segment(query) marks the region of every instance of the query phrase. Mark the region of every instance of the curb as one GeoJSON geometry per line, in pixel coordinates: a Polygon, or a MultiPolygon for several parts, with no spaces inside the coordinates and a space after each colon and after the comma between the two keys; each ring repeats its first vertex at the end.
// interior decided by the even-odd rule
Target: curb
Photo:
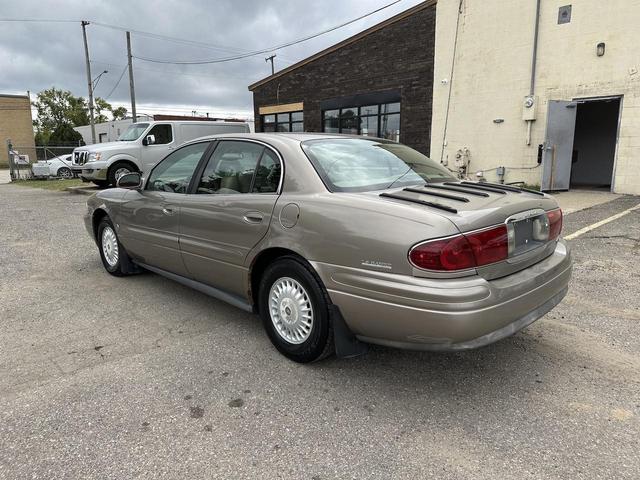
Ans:
{"type": "Polygon", "coordinates": [[[66,191],[74,194],[89,195],[91,195],[101,190],[96,186],[69,186],[71,187],[66,187],[66,191]]]}

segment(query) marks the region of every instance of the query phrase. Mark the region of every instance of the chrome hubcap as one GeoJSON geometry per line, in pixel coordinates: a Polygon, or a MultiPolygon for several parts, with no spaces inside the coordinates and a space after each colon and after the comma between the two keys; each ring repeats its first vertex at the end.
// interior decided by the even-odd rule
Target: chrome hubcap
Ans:
{"type": "Polygon", "coordinates": [[[72,173],[71,170],[64,168],[59,170],[59,176],[63,178],[70,178],[72,177],[72,173]]]}
{"type": "Polygon", "coordinates": [[[124,167],[121,167],[116,170],[114,175],[116,180],[118,180],[121,176],[132,172],[128,168],[124,167]]]}
{"type": "Polygon", "coordinates": [[[115,233],[111,227],[107,226],[103,229],[102,236],[102,250],[105,258],[107,262],[110,267],[114,267],[118,263],[119,255],[119,251],[117,239],[115,233]]]}
{"type": "Polygon", "coordinates": [[[313,311],[310,299],[306,291],[299,282],[289,277],[284,277],[279,279],[272,285],[269,296],[269,306],[270,316],[274,326],[279,335],[290,344],[300,344],[308,339],[312,329],[313,323],[313,311]]]}

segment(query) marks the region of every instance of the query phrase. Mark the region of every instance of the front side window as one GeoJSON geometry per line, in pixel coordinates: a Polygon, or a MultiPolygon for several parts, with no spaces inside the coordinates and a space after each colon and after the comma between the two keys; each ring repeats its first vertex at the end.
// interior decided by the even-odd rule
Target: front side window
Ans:
{"type": "Polygon", "coordinates": [[[154,191],[159,191],[177,193],[186,193],[190,182],[200,159],[209,145],[209,142],[202,142],[183,147],[175,151],[169,155],[156,166],[151,173],[145,190],[154,191]]]}
{"type": "Polygon", "coordinates": [[[155,139],[154,145],[167,144],[173,142],[172,132],[172,128],[170,124],[157,124],[151,129],[147,135],[154,135],[155,139]]]}
{"type": "Polygon", "coordinates": [[[380,190],[395,187],[456,180],[447,169],[424,155],[406,146],[389,141],[360,138],[331,138],[327,139],[306,141],[302,143],[302,148],[329,190],[333,192],[358,192],[380,190]]]}
{"type": "Polygon", "coordinates": [[[130,125],[127,129],[123,134],[119,136],[118,141],[134,141],[138,139],[144,132],[149,126],[149,123],[135,123],[130,125]]]}
{"type": "Polygon", "coordinates": [[[199,182],[196,194],[238,194],[251,192],[255,172],[264,150],[264,146],[252,142],[234,141],[221,141],[216,148],[210,158],[199,182]]]}

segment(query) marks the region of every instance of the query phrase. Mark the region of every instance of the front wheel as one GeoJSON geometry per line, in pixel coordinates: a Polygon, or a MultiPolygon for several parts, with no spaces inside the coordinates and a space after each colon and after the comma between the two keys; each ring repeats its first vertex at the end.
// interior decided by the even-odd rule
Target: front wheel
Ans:
{"type": "Polygon", "coordinates": [[[73,173],[70,168],[66,167],[60,167],[57,172],[57,176],[62,178],[67,179],[73,178],[73,173]]]}
{"type": "Polygon", "coordinates": [[[319,279],[309,266],[294,257],[286,257],[278,260],[266,269],[261,279],[259,291],[259,311],[263,324],[272,343],[283,355],[299,363],[308,363],[324,358],[333,352],[333,331],[328,310],[329,298],[319,279]]]}
{"type": "Polygon", "coordinates": [[[101,258],[104,267],[110,275],[119,276],[124,276],[133,273],[131,267],[131,261],[126,251],[118,239],[113,223],[106,217],[99,222],[97,233],[98,244],[101,258]]]}
{"type": "Polygon", "coordinates": [[[115,163],[109,168],[107,178],[107,183],[112,186],[116,186],[117,180],[123,175],[137,171],[130,163],[121,161],[115,163]]]}

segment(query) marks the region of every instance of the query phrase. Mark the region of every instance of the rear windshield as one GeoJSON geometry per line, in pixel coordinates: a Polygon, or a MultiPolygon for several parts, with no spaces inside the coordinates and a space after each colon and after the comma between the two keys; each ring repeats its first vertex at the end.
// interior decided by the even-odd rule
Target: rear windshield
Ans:
{"type": "Polygon", "coordinates": [[[302,142],[302,148],[329,190],[333,192],[358,192],[380,190],[396,187],[455,180],[448,170],[426,156],[404,145],[379,139],[339,138],[329,138],[302,142]]]}

